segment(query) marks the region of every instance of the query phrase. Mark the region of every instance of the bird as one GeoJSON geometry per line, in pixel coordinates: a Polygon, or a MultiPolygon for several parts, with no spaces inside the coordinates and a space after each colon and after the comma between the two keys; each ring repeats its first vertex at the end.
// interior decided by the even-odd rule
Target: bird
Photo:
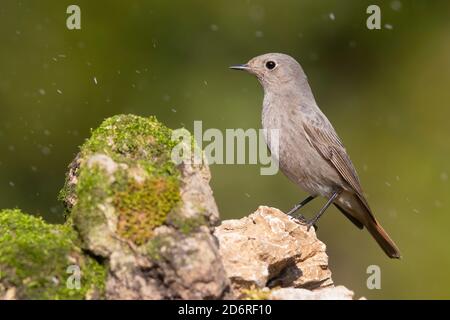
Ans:
{"type": "Polygon", "coordinates": [[[344,146],[331,123],[318,106],[309,84],[306,74],[300,64],[291,56],[281,53],[267,53],[253,58],[245,64],[233,65],[231,69],[245,71],[255,76],[263,87],[264,93],[262,112],[262,127],[266,130],[279,130],[278,142],[272,141],[271,135],[266,134],[265,141],[272,155],[278,161],[280,170],[295,184],[308,193],[308,197],[294,206],[287,214],[294,217],[298,210],[317,197],[323,197],[327,199],[326,203],[312,219],[308,221],[301,216],[308,227],[315,226],[319,219],[332,204],[359,229],[366,228],[389,258],[402,258],[397,246],[382,227],[374,215],[365,196],[356,170],[344,146]]]}

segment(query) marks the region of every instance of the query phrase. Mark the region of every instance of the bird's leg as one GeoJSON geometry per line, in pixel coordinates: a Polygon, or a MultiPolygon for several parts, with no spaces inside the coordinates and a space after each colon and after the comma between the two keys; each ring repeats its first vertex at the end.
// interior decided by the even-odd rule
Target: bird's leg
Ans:
{"type": "Polygon", "coordinates": [[[334,201],[339,195],[341,191],[337,191],[333,193],[333,194],[329,199],[327,202],[321,209],[316,216],[309,221],[308,220],[307,227],[307,231],[315,224],[324,213],[327,209],[334,201]]]}
{"type": "Polygon", "coordinates": [[[301,214],[299,215],[294,215],[299,209],[314,199],[317,196],[310,196],[308,197],[299,203],[294,206],[287,214],[288,215],[292,216],[295,218],[301,218],[302,220],[306,220],[305,219],[301,214]]]}

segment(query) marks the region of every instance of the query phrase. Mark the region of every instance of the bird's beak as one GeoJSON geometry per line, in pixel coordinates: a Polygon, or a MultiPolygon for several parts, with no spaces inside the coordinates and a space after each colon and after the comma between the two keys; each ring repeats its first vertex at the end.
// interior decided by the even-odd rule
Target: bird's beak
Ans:
{"type": "Polygon", "coordinates": [[[250,69],[250,68],[248,64],[241,64],[237,65],[234,65],[229,67],[230,69],[237,70],[241,70],[246,71],[250,69]]]}

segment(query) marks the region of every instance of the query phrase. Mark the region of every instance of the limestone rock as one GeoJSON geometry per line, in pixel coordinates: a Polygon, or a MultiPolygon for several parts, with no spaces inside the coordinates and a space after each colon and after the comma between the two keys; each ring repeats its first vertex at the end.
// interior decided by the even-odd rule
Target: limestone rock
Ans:
{"type": "Polygon", "coordinates": [[[271,291],[268,298],[272,300],[352,300],[354,295],[352,291],[342,286],[333,287],[321,288],[313,291],[305,289],[299,288],[283,288],[275,289],[271,291]]]}
{"type": "Polygon", "coordinates": [[[217,227],[214,234],[219,239],[221,256],[228,276],[231,280],[234,291],[238,296],[241,289],[262,288],[287,287],[313,289],[332,286],[331,272],[328,266],[328,258],[325,252],[326,245],[317,239],[313,227],[308,232],[306,227],[277,209],[261,206],[256,212],[239,220],[231,220],[223,221],[221,225],[217,227]]]}

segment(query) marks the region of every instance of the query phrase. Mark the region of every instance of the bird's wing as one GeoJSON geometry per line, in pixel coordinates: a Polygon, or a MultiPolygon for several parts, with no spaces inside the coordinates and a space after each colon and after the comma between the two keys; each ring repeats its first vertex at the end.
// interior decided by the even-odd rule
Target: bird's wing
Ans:
{"type": "Polygon", "coordinates": [[[364,196],[362,188],[356,171],[349,157],[346,152],[345,148],[340,140],[331,124],[326,119],[319,119],[323,121],[306,121],[302,124],[306,133],[310,144],[327,160],[335,167],[342,177],[356,193],[358,197],[369,210],[370,211],[368,203],[364,196]]]}

